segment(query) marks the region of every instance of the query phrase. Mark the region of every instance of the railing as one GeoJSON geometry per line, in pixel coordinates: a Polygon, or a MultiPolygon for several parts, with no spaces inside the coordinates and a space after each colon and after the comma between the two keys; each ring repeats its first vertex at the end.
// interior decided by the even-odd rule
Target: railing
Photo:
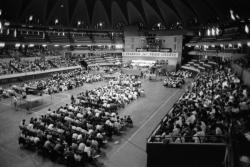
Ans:
{"type": "Polygon", "coordinates": [[[149,143],[170,143],[168,144],[179,143],[177,144],[183,143],[187,144],[190,143],[194,144],[195,143],[199,144],[206,143],[206,144],[209,143],[213,144],[218,143],[225,143],[226,136],[224,135],[214,135],[196,136],[166,136],[154,135],[156,136],[151,136],[148,140],[149,143]]]}

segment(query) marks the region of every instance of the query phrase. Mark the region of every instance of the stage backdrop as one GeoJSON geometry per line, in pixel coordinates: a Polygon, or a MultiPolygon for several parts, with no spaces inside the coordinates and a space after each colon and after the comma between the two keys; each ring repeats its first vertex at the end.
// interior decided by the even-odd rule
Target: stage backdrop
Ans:
{"type": "Polygon", "coordinates": [[[125,63],[125,64],[129,62],[136,62],[141,61],[142,63],[145,62],[150,62],[163,61],[167,62],[164,68],[168,71],[173,71],[177,68],[176,67],[178,60],[179,55],[178,53],[168,52],[124,52],[122,53],[123,63],[125,63]]]}

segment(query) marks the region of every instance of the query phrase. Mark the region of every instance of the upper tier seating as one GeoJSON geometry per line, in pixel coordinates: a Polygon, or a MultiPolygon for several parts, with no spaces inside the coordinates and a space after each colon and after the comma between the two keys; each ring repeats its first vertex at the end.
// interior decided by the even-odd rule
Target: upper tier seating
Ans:
{"type": "Polygon", "coordinates": [[[74,42],[77,43],[92,43],[92,41],[89,35],[85,33],[71,33],[71,36],[74,42]]]}
{"type": "Polygon", "coordinates": [[[50,41],[54,43],[68,43],[70,42],[69,38],[69,34],[65,32],[57,33],[59,32],[49,32],[47,35],[50,41]]]}
{"type": "Polygon", "coordinates": [[[109,35],[110,34],[97,33],[93,33],[93,39],[95,43],[111,43],[111,39],[109,35]]]}

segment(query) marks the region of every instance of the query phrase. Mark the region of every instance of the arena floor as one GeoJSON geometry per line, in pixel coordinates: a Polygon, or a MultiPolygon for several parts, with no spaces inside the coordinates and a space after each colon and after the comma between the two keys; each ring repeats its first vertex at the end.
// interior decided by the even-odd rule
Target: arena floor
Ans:
{"type": "MultiPolygon", "coordinates": [[[[127,130],[122,136],[114,137],[114,140],[108,144],[108,146],[104,151],[105,154],[98,159],[101,165],[107,167],[146,167],[147,160],[146,147],[146,140],[148,137],[156,127],[165,114],[169,111],[174,103],[181,95],[184,91],[184,89],[172,89],[163,87],[162,82],[156,81],[143,81],[142,85],[145,91],[146,96],[135,101],[128,105],[123,110],[119,111],[121,115],[131,115],[134,122],[134,128],[127,130]]],[[[51,102],[34,109],[33,113],[28,113],[24,110],[15,111],[11,105],[9,100],[0,101],[0,167],[37,167],[35,166],[44,167],[55,167],[64,166],[47,159],[45,159],[33,152],[21,149],[18,144],[19,127],[18,127],[22,119],[28,119],[31,117],[35,117],[46,112],[48,108],[55,109],[60,106],[70,102],[70,95],[75,95],[80,92],[87,89],[89,90],[107,84],[104,82],[98,82],[100,83],[86,84],[80,88],[54,95],[51,102]]],[[[92,166],[91,164],[86,166],[92,166]]]]}

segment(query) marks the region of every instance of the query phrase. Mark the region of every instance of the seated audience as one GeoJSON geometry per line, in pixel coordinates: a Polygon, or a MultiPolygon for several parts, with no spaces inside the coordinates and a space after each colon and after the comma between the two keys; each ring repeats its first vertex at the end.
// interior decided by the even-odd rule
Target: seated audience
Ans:
{"type": "Polygon", "coordinates": [[[39,118],[31,118],[28,124],[24,119],[21,123],[19,127],[21,131],[19,138],[19,144],[26,148],[34,149],[45,156],[54,159],[59,160],[59,159],[67,164],[80,164],[91,161],[100,154],[102,148],[108,140],[112,139],[112,135],[117,135],[128,127],[132,127],[133,122],[130,116],[120,117],[117,112],[118,107],[112,107],[116,104],[126,103],[126,104],[140,96],[140,86],[138,81],[130,78],[129,76],[122,75],[117,79],[117,83],[110,82],[107,86],[98,88],[91,91],[87,91],[79,94],[76,99],[71,97],[72,102],[53,111],[49,109],[47,113],[39,118]]]}
{"type": "Polygon", "coordinates": [[[171,113],[167,117],[166,121],[162,122],[161,128],[160,128],[152,139],[154,141],[161,140],[159,141],[178,142],[193,142],[197,143],[208,142],[223,142],[229,127],[228,120],[235,117],[239,114],[245,114],[250,108],[249,92],[242,84],[238,77],[234,74],[230,68],[226,67],[224,68],[216,69],[213,71],[200,73],[192,84],[192,88],[186,91],[182,97],[176,102],[171,113]]]}

